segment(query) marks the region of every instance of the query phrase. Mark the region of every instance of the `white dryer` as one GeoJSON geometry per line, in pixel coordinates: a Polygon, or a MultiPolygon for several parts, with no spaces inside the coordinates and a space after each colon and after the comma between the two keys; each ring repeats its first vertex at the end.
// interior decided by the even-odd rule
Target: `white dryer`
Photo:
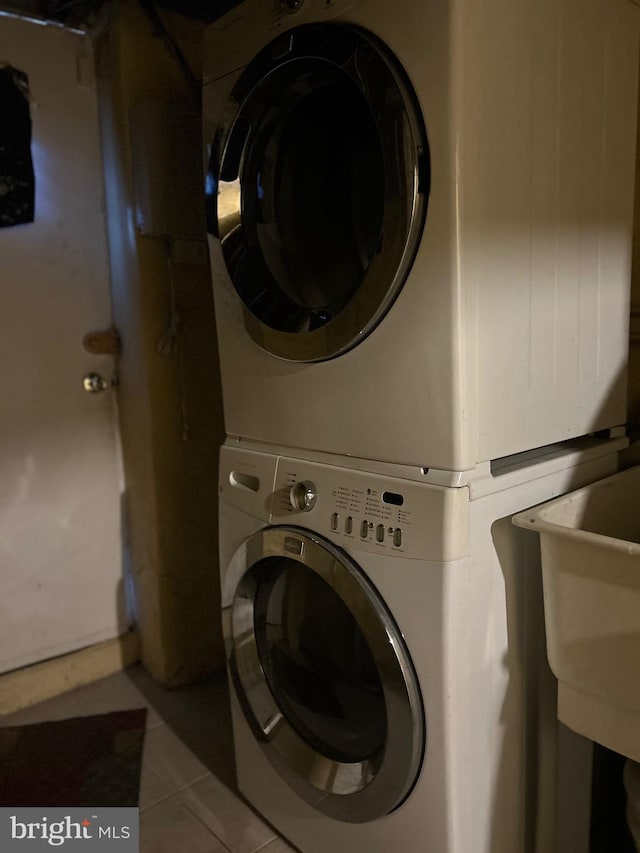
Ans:
{"type": "Polygon", "coordinates": [[[482,4],[436,0],[246,0],[206,31],[204,103],[210,243],[227,433],[275,444],[454,471],[473,469],[474,464],[624,423],[638,67],[638,7],[626,0],[559,3],[555,0],[488,0],[482,4]]]}
{"type": "MultiPolygon", "coordinates": [[[[406,469],[404,479],[384,465],[358,471],[316,453],[313,461],[224,445],[220,465],[220,513],[223,623],[228,650],[233,722],[239,787],[255,808],[303,853],[386,853],[393,849],[409,853],[564,853],[556,824],[557,736],[553,683],[545,660],[539,561],[536,537],[512,527],[511,513],[614,471],[620,441],[588,441],[541,456],[515,459],[471,486],[454,489],[425,483],[419,469],[406,469]]],[[[567,779],[571,802],[584,806],[571,816],[571,853],[588,851],[589,777],[574,761],[574,777],[567,779]]],[[[578,747],[589,761],[589,743],[576,737],[578,747]]]]}

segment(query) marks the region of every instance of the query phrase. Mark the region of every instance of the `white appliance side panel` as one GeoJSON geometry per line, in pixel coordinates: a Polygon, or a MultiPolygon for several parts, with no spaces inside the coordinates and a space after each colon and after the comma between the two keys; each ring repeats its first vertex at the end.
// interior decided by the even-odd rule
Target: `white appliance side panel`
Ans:
{"type": "Polygon", "coordinates": [[[476,341],[475,378],[477,388],[479,460],[489,459],[625,422],[626,414],[626,371],[635,152],[640,11],[626,0],[492,0],[482,4],[464,4],[458,57],[462,70],[460,90],[460,190],[462,279],[468,302],[470,340],[476,341]]]}

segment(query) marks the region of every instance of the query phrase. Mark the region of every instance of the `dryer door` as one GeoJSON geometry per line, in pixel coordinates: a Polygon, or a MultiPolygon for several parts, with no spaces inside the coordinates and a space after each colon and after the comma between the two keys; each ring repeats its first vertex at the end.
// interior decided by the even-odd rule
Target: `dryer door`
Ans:
{"type": "Polygon", "coordinates": [[[238,579],[227,625],[232,680],[243,711],[265,753],[288,784],[319,811],[345,822],[366,822],[387,814],[402,802],[413,787],[421,765],[425,743],[424,713],[417,678],[400,632],[386,606],[368,580],[348,556],[317,535],[296,528],[272,527],[253,535],[240,550],[230,576],[238,579]]]}
{"type": "Polygon", "coordinates": [[[212,146],[207,191],[210,231],[219,238],[230,279],[244,305],[246,328],[253,339],[271,354],[294,361],[320,361],[340,355],[360,342],[385,315],[408,275],[424,225],[429,181],[429,166],[426,136],[416,99],[397,62],[379,42],[361,30],[338,24],[313,24],[292,29],[263,49],[238,79],[212,146]]]}

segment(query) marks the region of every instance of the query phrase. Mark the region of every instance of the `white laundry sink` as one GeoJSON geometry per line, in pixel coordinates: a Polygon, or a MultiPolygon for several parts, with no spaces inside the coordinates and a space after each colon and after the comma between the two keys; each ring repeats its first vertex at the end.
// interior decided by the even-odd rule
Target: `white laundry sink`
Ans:
{"type": "Polygon", "coordinates": [[[512,523],[540,533],[548,659],[551,667],[558,680],[558,718],[575,731],[624,755],[640,761],[640,470],[638,466],[516,515],[512,523]]]}

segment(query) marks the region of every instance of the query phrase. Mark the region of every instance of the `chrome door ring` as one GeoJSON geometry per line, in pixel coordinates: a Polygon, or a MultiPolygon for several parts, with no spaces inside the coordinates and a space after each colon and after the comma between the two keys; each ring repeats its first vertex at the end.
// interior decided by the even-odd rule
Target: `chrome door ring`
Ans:
{"type": "Polygon", "coordinates": [[[422,761],[425,743],[425,719],[417,678],[400,632],[377,592],[349,557],[320,536],[295,527],[269,527],[253,535],[233,558],[238,562],[230,576],[240,578],[233,599],[227,601],[227,635],[232,679],[242,708],[260,745],[276,769],[297,793],[321,812],[346,822],[364,822],[380,817],[396,808],[406,797],[415,783],[422,761]],[[288,720],[276,702],[265,675],[255,631],[254,603],[263,561],[280,557],[299,562],[322,578],[349,609],[365,639],[377,665],[384,696],[387,719],[387,737],[383,748],[377,754],[358,762],[343,762],[330,758],[304,740],[288,720]]]}

